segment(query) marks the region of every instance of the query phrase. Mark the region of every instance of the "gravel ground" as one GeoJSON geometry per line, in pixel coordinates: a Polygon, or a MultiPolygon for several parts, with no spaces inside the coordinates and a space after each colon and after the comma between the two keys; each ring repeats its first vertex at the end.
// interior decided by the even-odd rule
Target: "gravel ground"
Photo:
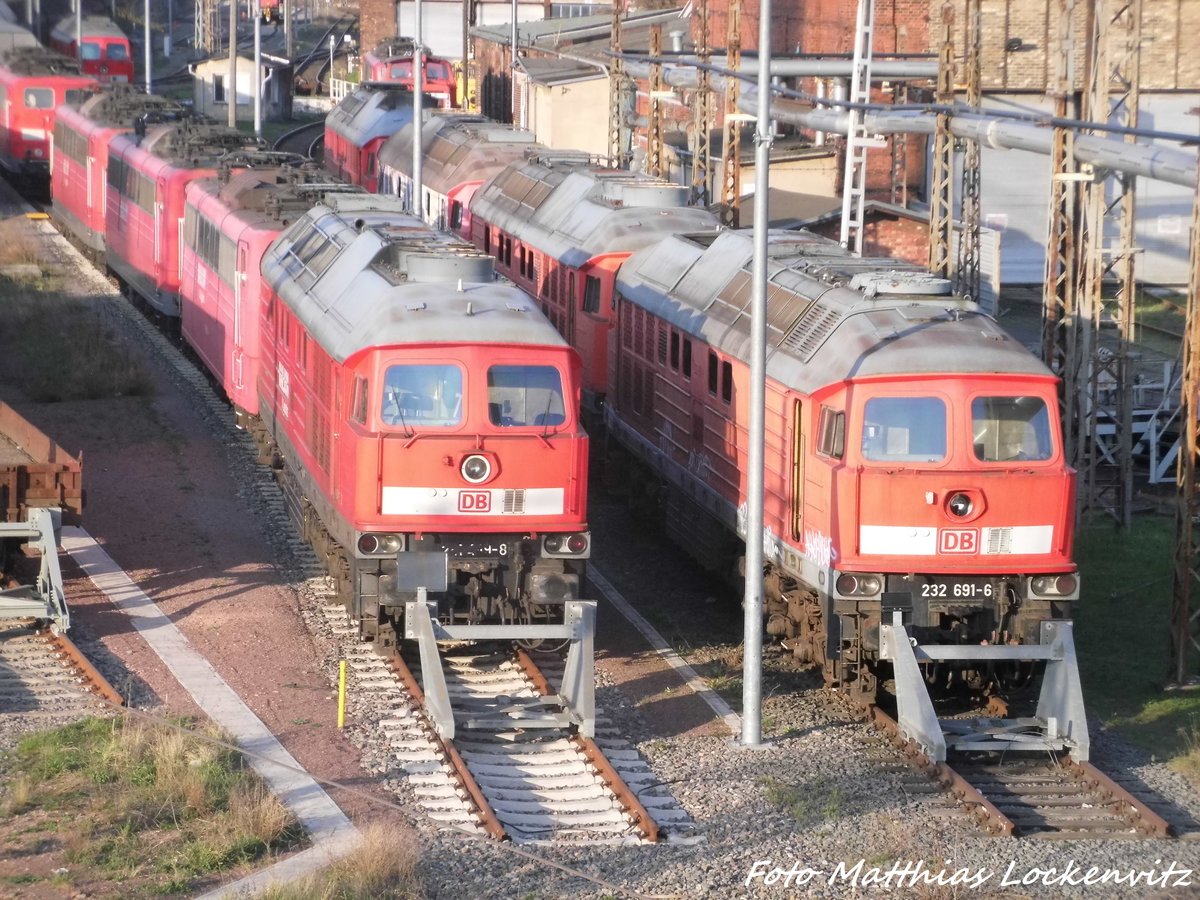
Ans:
{"type": "MultiPolygon", "coordinates": [[[[364,794],[337,794],[359,821],[376,819],[386,803],[401,803],[389,816],[409,827],[422,846],[422,874],[429,897],[604,897],[624,893],[685,897],[835,896],[914,889],[889,869],[907,865],[982,884],[916,887],[921,896],[1030,895],[1181,896],[1195,894],[1167,869],[1200,869],[1200,843],[1185,841],[1038,842],[988,839],[902,768],[874,731],[854,720],[823,691],[812,672],[795,671],[787,654],[769,654],[764,704],[766,748],[741,750],[682,685],[640,668],[654,659],[612,608],[600,608],[600,702],[697,823],[690,837],[658,846],[497,845],[445,832],[417,812],[391,762],[374,745],[370,724],[379,714],[373,698],[351,698],[351,727],[345,736],[330,727],[340,639],[315,614],[327,599],[327,583],[305,571],[310,561],[279,522],[278,507],[242,439],[198,388],[161,368],[156,351],[144,351],[163,379],[160,395],[151,403],[120,398],[90,406],[40,407],[29,417],[71,449],[85,449],[89,503],[86,526],[152,595],[315,775],[350,781],[364,794]],[[1077,865],[1154,872],[1163,885],[1064,887],[1039,870],[1062,872],[1072,861],[1077,865]],[[791,881],[771,872],[796,869],[791,881]]],[[[598,566],[698,669],[736,699],[740,610],[729,590],[708,580],[614,502],[597,492],[591,505],[598,566]]],[[[76,638],[139,707],[170,712],[192,711],[167,671],[77,572],[67,573],[80,624],[76,638]]],[[[1095,733],[1093,758],[1105,771],[1131,773],[1174,803],[1181,822],[1200,817],[1200,796],[1177,775],[1106,733],[1095,733]]]]}

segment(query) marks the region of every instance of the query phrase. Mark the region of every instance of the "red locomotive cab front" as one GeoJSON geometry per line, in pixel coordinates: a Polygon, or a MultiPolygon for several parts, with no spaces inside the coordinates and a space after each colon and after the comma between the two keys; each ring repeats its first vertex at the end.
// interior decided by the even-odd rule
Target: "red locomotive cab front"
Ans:
{"type": "Polygon", "coordinates": [[[844,465],[834,476],[836,510],[855,509],[832,541],[833,597],[840,602],[880,596],[884,607],[899,609],[923,635],[953,642],[1036,641],[1041,620],[1068,617],[1080,590],[1072,555],[1075,473],[1064,461],[1053,378],[979,378],[856,383],[848,389],[844,465]]]}

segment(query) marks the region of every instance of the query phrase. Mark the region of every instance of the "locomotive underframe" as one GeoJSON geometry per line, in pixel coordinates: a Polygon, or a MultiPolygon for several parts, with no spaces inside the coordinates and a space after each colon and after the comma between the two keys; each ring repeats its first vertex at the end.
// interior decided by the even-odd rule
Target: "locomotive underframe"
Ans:
{"type": "MultiPolygon", "coordinates": [[[[534,535],[494,534],[454,535],[399,533],[404,544],[399,554],[366,555],[356,552],[358,533],[340,518],[302,467],[288,466],[285,461],[298,455],[286,434],[279,432],[265,403],[260,418],[237,411],[238,425],[249,429],[259,448],[260,462],[273,465],[291,515],[337,584],[338,599],[357,622],[362,636],[391,647],[404,634],[405,607],[418,598],[418,590],[397,587],[398,555],[413,554],[438,554],[445,560],[446,590],[428,594],[435,621],[444,626],[500,626],[509,627],[563,625],[566,603],[578,601],[585,560],[541,556],[541,544],[534,535]]],[[[535,647],[545,638],[512,633],[511,638],[535,647]]]]}

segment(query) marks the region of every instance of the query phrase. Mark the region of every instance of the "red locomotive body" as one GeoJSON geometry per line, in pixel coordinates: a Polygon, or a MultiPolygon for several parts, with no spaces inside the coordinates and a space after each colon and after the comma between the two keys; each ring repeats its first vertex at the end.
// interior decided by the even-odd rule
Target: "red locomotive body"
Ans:
{"type": "Polygon", "coordinates": [[[34,179],[41,188],[50,176],[55,108],[66,102],[78,103],[99,87],[95,79],[80,74],[77,62],[40,47],[21,47],[4,53],[0,65],[0,149],[0,165],[14,175],[34,179]]]}
{"type": "Polygon", "coordinates": [[[630,253],[672,233],[714,231],[720,223],[705,209],[687,206],[687,188],[621,169],[604,168],[585,154],[550,152],[513,163],[481,187],[471,200],[471,240],[486,253],[495,253],[502,272],[539,299],[543,309],[584,360],[584,406],[597,414],[611,383],[608,361],[609,332],[614,328],[613,288],[618,269],[630,253]]]}
{"type": "MultiPolygon", "coordinates": [[[[548,149],[536,142],[533,133],[494,122],[481,116],[465,114],[432,115],[422,130],[424,158],[422,174],[423,194],[420,205],[426,221],[444,230],[450,230],[469,240],[472,232],[470,202],[483,183],[515,161],[548,149]]],[[[413,128],[411,122],[386,140],[378,153],[381,169],[379,192],[399,196],[408,203],[412,190],[413,128]]]]}
{"type": "Polygon", "coordinates": [[[115,135],[133,131],[135,124],[180,115],[183,109],[169,99],[147,94],[127,86],[117,86],[92,96],[80,105],[64,104],[57,109],[54,130],[55,150],[51,183],[54,218],[95,258],[102,259],[105,252],[105,241],[108,150],[110,142],[115,135]]]}
{"type": "Polygon", "coordinates": [[[361,186],[374,193],[378,186],[378,152],[384,141],[412,119],[413,96],[410,90],[390,84],[362,84],[327,115],[324,146],[324,166],[339,178],[361,186]]]}
{"type": "MultiPolygon", "coordinates": [[[[261,299],[267,292],[262,280],[261,263],[266,250],[279,234],[326,193],[338,190],[315,167],[298,165],[250,169],[228,178],[196,179],[187,184],[182,243],[181,334],[221,384],[241,423],[258,412],[258,369],[261,356],[261,299]]],[[[345,185],[342,190],[362,190],[345,185]]]]}
{"type": "MultiPolygon", "coordinates": [[[[1067,617],[1079,591],[1072,560],[1075,473],[1064,461],[1054,375],[971,303],[950,294],[949,284],[898,261],[854,257],[832,242],[801,232],[774,232],[770,241],[764,543],[768,632],[789,639],[798,654],[826,664],[828,678],[855,691],[873,694],[882,618],[899,609],[922,643],[1037,643],[1043,622],[1067,617]]],[[[702,560],[733,566],[745,534],[751,234],[727,231],[715,236],[676,236],[632,256],[621,269],[617,287],[618,327],[611,345],[614,381],[604,413],[612,435],[650,468],[664,491],[667,529],[702,560]]]]}
{"type": "Polygon", "coordinates": [[[281,0],[259,0],[260,8],[260,13],[264,21],[268,23],[277,22],[281,22],[283,18],[281,8],[281,0]]]}
{"type": "Polygon", "coordinates": [[[134,78],[134,66],[129,39],[111,19],[101,16],[85,16],[82,20],[82,53],[79,49],[76,17],[70,16],[59,21],[51,31],[49,44],[52,48],[67,57],[79,60],[83,73],[91,76],[101,83],[132,83],[134,78]]]}
{"type": "Polygon", "coordinates": [[[135,133],[115,135],[110,142],[107,172],[106,255],[108,266],[125,282],[161,314],[178,317],[181,261],[179,247],[184,211],[184,189],[191,180],[214,176],[219,169],[234,170],[248,167],[254,162],[270,163],[253,139],[235,130],[200,119],[190,118],[150,128],[144,136],[135,133]]]}
{"type": "Polygon", "coordinates": [[[577,418],[579,360],[521,291],[494,281],[493,260],[403,214],[396,198],[346,194],[326,199],[276,240],[262,261],[269,297],[262,307],[264,353],[258,381],[262,422],[297,481],[289,498],[305,510],[310,533],[325,531],[349,556],[339,577],[367,634],[391,628],[415,594],[406,572],[414,560],[442,570],[448,585],[438,596],[438,618],[445,622],[531,622],[562,614],[561,602],[578,596],[578,577],[591,546],[586,529],[587,439],[577,418]]]}
{"type": "MultiPolygon", "coordinates": [[[[393,82],[413,90],[413,59],[417,52],[415,40],[405,37],[391,38],[363,55],[363,81],[393,82]]],[[[423,65],[422,72],[423,92],[431,97],[434,106],[442,108],[458,107],[457,82],[453,66],[449,60],[430,55],[427,47],[422,49],[423,65]]]]}

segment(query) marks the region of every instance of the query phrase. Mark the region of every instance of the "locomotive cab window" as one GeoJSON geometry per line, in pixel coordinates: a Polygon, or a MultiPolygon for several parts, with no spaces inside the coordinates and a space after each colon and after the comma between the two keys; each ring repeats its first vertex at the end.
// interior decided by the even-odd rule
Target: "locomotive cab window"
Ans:
{"type": "Polygon", "coordinates": [[[102,59],[102,49],[100,43],[89,41],[84,41],[80,55],[82,60],[87,61],[93,61],[102,59]]]}
{"type": "Polygon", "coordinates": [[[459,424],[462,419],[463,374],[460,368],[452,364],[405,364],[388,366],[385,374],[381,409],[384,425],[405,427],[450,426],[459,424]]]}
{"type": "Polygon", "coordinates": [[[31,109],[52,109],[54,106],[54,96],[52,88],[27,88],[24,93],[24,103],[26,108],[31,109]]]}
{"type": "Polygon", "coordinates": [[[590,275],[586,277],[582,310],[587,313],[598,314],[600,309],[601,285],[600,278],[590,275]]]}
{"type": "Polygon", "coordinates": [[[819,455],[831,458],[840,459],[844,456],[845,413],[823,405],[820,411],[818,430],[819,437],[817,451],[819,455]]]}
{"type": "Polygon", "coordinates": [[[558,370],[549,366],[521,365],[497,365],[488,370],[488,411],[491,424],[503,427],[528,426],[550,427],[562,424],[567,420],[561,380],[558,370]]]}
{"type": "Polygon", "coordinates": [[[947,414],[945,401],[935,397],[888,397],[869,399],[865,405],[862,438],[862,452],[865,459],[874,461],[938,462],[945,458],[947,451],[947,414]]]}
{"type": "Polygon", "coordinates": [[[1052,453],[1049,412],[1043,399],[1035,396],[1011,397],[978,397],[973,400],[971,409],[974,458],[984,462],[1004,462],[1018,460],[1048,460],[1052,453]]]}
{"type": "Polygon", "coordinates": [[[107,58],[111,60],[125,60],[129,58],[129,51],[126,45],[119,43],[113,43],[108,45],[107,52],[107,58]]]}

